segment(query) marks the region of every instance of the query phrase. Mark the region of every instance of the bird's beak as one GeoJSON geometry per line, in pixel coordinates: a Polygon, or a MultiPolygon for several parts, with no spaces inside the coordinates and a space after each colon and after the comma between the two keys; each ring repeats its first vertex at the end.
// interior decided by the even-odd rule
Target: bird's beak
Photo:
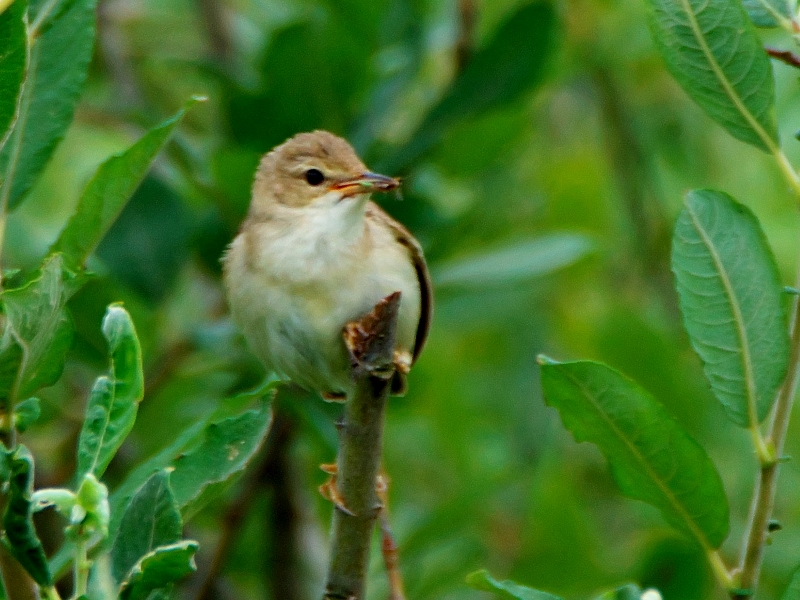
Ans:
{"type": "Polygon", "coordinates": [[[342,198],[362,194],[367,194],[376,191],[381,192],[385,192],[393,190],[399,187],[401,183],[400,179],[374,173],[370,172],[366,172],[358,177],[351,179],[334,183],[330,189],[341,192],[342,198]]]}

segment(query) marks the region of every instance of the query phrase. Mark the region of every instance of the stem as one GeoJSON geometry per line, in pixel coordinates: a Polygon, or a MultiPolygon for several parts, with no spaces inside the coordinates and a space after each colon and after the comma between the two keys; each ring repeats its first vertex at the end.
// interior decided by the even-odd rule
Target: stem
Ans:
{"type": "Polygon", "coordinates": [[[798,364],[800,360],[800,303],[796,297],[794,303],[795,311],[792,325],[790,357],[787,376],[779,392],[772,419],[768,439],[774,449],[774,456],[778,459],[768,462],[762,462],[752,506],[740,564],[739,588],[730,595],[735,600],[745,600],[753,595],[759,577],[766,540],[768,523],[773,511],[779,466],[798,379],[798,364]]]}
{"type": "Polygon", "coordinates": [[[800,177],[797,172],[791,164],[785,154],[780,148],[773,146],[771,149],[773,155],[784,177],[791,187],[796,197],[800,200],[800,177]]]}
{"type": "Polygon", "coordinates": [[[345,342],[350,352],[353,369],[354,390],[345,404],[343,421],[340,426],[340,447],[337,462],[337,477],[330,564],[323,600],[365,599],[366,579],[371,539],[377,517],[382,507],[376,489],[376,481],[381,460],[384,411],[394,370],[393,361],[397,312],[401,293],[396,292],[380,302],[373,311],[357,322],[345,326],[345,342]]]}
{"type": "Polygon", "coordinates": [[[87,552],[87,540],[79,538],[75,544],[74,571],[74,585],[75,587],[73,597],[76,599],[87,593],[89,574],[91,563],[88,559],[87,552]]]}
{"type": "Polygon", "coordinates": [[[726,590],[731,590],[734,586],[734,581],[731,575],[719,554],[716,550],[708,553],[708,560],[717,579],[726,590]]]}

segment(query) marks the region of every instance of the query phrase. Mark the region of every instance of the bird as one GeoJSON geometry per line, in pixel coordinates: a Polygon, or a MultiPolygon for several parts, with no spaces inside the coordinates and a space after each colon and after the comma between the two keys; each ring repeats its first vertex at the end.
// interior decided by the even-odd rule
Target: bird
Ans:
{"type": "Polygon", "coordinates": [[[410,232],[370,200],[371,193],[395,190],[401,180],[369,171],[350,144],[344,139],[326,131],[318,130],[293,136],[263,156],[256,170],[248,215],[223,257],[223,278],[233,319],[243,333],[251,350],[269,370],[307,390],[320,392],[327,401],[344,401],[353,390],[350,361],[342,334],[346,325],[371,311],[380,300],[397,291],[401,292],[394,353],[395,375],[390,389],[396,396],[406,392],[406,375],[419,356],[426,341],[432,317],[432,285],[422,248],[410,232]]]}

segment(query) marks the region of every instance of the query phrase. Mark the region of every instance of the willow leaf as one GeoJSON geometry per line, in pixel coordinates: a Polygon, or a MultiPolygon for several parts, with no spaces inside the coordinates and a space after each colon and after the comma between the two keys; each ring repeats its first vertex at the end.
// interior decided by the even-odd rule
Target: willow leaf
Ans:
{"type": "Polygon", "coordinates": [[[729,525],[729,508],[720,477],[706,453],[650,394],[633,381],[606,365],[590,361],[556,362],[540,356],[545,402],[559,410],[565,426],[579,442],[587,441],[596,444],[608,461],[613,475],[624,494],[652,505],[660,510],[666,521],[695,540],[707,551],[717,548],[727,536],[729,525]]]}
{"type": "Polygon", "coordinates": [[[694,190],[687,195],[685,207],[677,221],[673,238],[672,268],[675,273],[684,323],[694,348],[704,362],[704,371],[713,391],[734,423],[744,427],[754,427],[765,417],[786,374],[789,357],[789,343],[785,310],[781,300],[782,288],[776,264],[755,214],[726,194],[711,190],[694,190]]]}
{"type": "Polygon", "coordinates": [[[668,68],[684,89],[703,110],[736,138],[770,153],[777,148],[777,128],[774,113],[774,86],[771,65],[751,20],[738,0],[648,0],[651,30],[659,50],[668,68]]]}

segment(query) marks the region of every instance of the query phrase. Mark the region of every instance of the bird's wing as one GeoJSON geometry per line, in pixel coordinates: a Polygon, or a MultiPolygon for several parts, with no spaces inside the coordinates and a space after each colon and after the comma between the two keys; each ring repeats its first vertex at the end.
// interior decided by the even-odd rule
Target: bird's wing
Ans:
{"type": "Polygon", "coordinates": [[[388,226],[394,234],[397,241],[405,247],[409,253],[416,271],[420,289],[420,297],[421,301],[419,322],[417,328],[413,353],[413,362],[417,359],[425,344],[430,326],[433,307],[432,284],[421,246],[409,231],[385,212],[374,202],[368,202],[367,213],[388,226]]]}

